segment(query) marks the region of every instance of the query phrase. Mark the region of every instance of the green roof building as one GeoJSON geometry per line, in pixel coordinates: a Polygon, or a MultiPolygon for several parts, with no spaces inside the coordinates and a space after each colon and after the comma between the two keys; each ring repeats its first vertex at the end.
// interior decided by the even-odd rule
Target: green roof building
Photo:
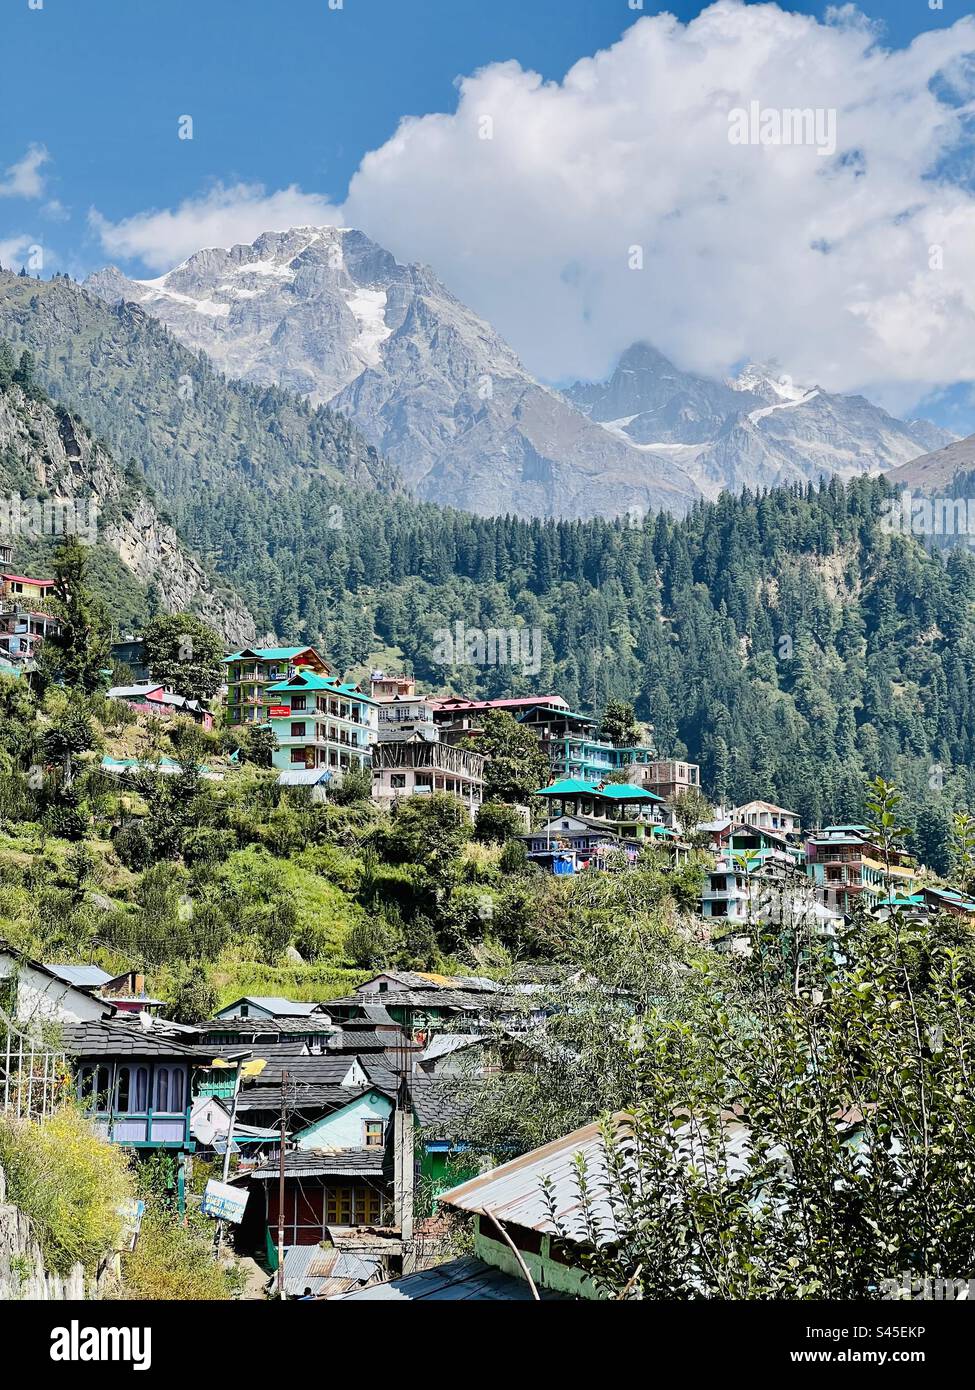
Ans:
{"type": "Polygon", "coordinates": [[[323,676],[331,675],[329,666],[313,647],[305,646],[246,648],[223,659],[227,670],[227,723],[232,726],[244,724],[263,724],[269,720],[269,703],[266,691],[270,685],[287,679],[298,670],[309,670],[323,676]]]}

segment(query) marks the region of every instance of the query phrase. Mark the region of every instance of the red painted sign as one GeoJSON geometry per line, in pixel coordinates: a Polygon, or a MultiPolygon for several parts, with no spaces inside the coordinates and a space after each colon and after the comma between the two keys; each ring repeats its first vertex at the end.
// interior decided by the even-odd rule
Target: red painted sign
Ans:
{"type": "Polygon", "coordinates": [[[282,705],[273,705],[269,707],[269,717],[273,718],[290,716],[291,712],[290,706],[282,705]]]}

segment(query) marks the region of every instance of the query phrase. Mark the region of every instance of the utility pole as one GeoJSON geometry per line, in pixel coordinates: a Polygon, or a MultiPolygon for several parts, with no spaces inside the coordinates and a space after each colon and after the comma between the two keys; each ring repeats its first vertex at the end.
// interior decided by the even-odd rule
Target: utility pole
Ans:
{"type": "Polygon", "coordinates": [[[279,1296],[282,1301],[286,1299],[284,1268],[285,1255],[284,1250],[285,1157],[287,1106],[286,1102],[288,1075],[287,1070],[283,1070],[281,1081],[280,1144],[277,1243],[278,1267],[278,1288],[279,1296]]]}
{"type": "MultiPolygon", "coordinates": [[[[231,1150],[242,1078],[242,1069],[245,1058],[241,1056],[236,1063],[236,1072],[225,1152],[222,1169],[222,1182],[227,1184],[229,1173],[231,1150]]],[[[222,1221],[217,1221],[217,1240],[216,1245],[218,1256],[222,1248],[226,1224],[222,1221]]]]}
{"type": "Polygon", "coordinates": [[[403,1062],[397,1090],[396,1108],[394,1112],[394,1220],[400,1231],[402,1255],[402,1270],[404,1274],[412,1272],[415,1264],[415,1252],[413,1240],[414,1176],[415,1160],[411,1078],[413,1025],[412,1011],[407,1009],[405,1025],[406,1033],[402,1053],[403,1062]]]}

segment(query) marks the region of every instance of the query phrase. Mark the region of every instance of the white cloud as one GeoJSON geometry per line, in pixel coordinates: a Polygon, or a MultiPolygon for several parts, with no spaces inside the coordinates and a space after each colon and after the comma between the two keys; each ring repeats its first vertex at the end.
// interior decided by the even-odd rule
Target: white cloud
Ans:
{"type": "Polygon", "coordinates": [[[94,212],[90,218],[108,254],[164,270],[201,247],[250,241],[263,231],[297,224],[337,222],[359,227],[403,259],[427,261],[454,292],[491,320],[536,374],[550,380],[602,375],[631,341],[648,339],[687,367],[720,374],[741,358],[774,359],[796,378],[839,390],[877,389],[889,403],[907,405],[931,384],[975,379],[975,197],[944,169],[972,156],[963,131],[975,96],[975,20],[920,34],[907,50],[885,51],[874,27],[850,6],[829,11],[826,23],[776,7],[721,0],[685,26],[667,13],[638,20],[612,48],[577,63],[560,83],[547,83],[515,62],[494,64],[460,80],[457,112],[405,119],[389,142],[364,158],[341,211],[296,187],[269,193],[260,185],[221,186],[172,210],[145,212],[112,225],[94,212]],[[826,158],[810,145],[731,145],[728,113],[756,101],[762,109],[809,108],[836,112],[836,154],[826,158]],[[644,269],[628,269],[631,247],[642,247],[644,269]],[[494,138],[481,139],[487,116],[494,138]]]}
{"type": "Polygon", "coordinates": [[[323,225],[341,221],[337,210],[322,196],[305,193],[293,186],[269,194],[262,185],[241,183],[230,186],[218,184],[201,197],[186,200],[174,210],[155,210],[143,212],[113,224],[92,209],[88,219],[107,253],[115,259],[137,258],[153,270],[166,270],[203,247],[226,247],[255,240],[263,231],[284,230],[294,225],[323,225]]]}
{"type": "Polygon", "coordinates": [[[8,167],[0,181],[0,197],[17,197],[27,199],[34,199],[43,195],[45,179],[41,172],[42,166],[50,161],[50,156],[44,145],[32,144],[21,159],[8,167]]]}
{"type": "Polygon", "coordinates": [[[34,240],[28,235],[21,235],[5,239],[0,239],[0,265],[6,270],[19,270],[21,265],[26,262],[28,251],[34,240]]]}
{"type": "Polygon", "coordinates": [[[492,319],[534,371],[552,380],[599,374],[635,339],[646,338],[688,367],[720,373],[742,357],[779,360],[797,378],[844,390],[879,382],[930,383],[975,377],[975,199],[935,170],[962,135],[963,103],[972,103],[975,26],[970,19],[918,36],[908,50],[885,51],[871,26],[851,6],[831,13],[829,24],[770,6],[721,1],[685,26],[667,14],[639,19],[614,47],[576,64],[561,83],[546,83],[514,62],[492,65],[461,81],[457,113],[405,120],[388,143],[365,158],[350,188],[344,215],[404,259],[429,261],[454,292],[492,319]],[[753,101],[765,108],[836,108],[837,153],[828,159],[809,146],[730,145],[728,113],[753,101]],[[627,268],[631,246],[643,247],[644,270],[627,268]],[[929,269],[930,247],[942,246],[943,270],[929,269]],[[479,122],[493,119],[493,139],[479,139],[479,122]]]}

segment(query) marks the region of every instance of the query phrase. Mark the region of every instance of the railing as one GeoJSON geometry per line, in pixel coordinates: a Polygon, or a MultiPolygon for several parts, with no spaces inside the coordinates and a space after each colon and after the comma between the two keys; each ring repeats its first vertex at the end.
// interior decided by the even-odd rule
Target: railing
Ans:
{"type": "Polygon", "coordinates": [[[21,1034],[13,1034],[8,1030],[0,1049],[0,1105],[4,1113],[27,1119],[37,1119],[53,1112],[68,1083],[68,1069],[65,1054],[21,1034]]]}

